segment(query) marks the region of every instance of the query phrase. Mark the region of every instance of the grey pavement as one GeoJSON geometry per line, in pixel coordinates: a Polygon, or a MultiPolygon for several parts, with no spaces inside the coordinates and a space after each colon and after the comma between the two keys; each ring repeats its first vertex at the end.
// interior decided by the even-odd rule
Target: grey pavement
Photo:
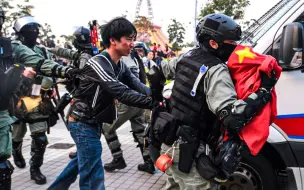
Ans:
{"type": "MultiPolygon", "coordinates": [[[[23,146],[23,152],[27,165],[25,169],[19,169],[13,164],[15,168],[12,178],[12,190],[45,190],[56,178],[66,166],[70,160],[68,156],[68,153],[75,150],[75,146],[67,149],[55,149],[50,147],[53,145],[59,143],[63,143],[74,144],[72,139],[63,122],[60,120],[57,125],[51,128],[51,132],[48,136],[49,142],[45,155],[44,163],[41,169],[42,173],[46,175],[47,179],[47,184],[43,185],[36,185],[33,180],[30,179],[29,166],[31,138],[29,132],[25,136],[23,146]]],[[[133,190],[149,190],[147,189],[155,190],[160,189],[165,183],[166,179],[162,172],[159,171],[153,175],[138,171],[137,169],[137,165],[143,162],[140,152],[136,145],[130,132],[131,130],[129,121],[127,122],[117,131],[122,147],[123,153],[127,166],[125,169],[109,173],[105,171],[105,182],[106,190],[122,190],[126,189],[133,190]]],[[[103,164],[111,161],[112,159],[111,153],[103,136],[101,139],[103,151],[102,152],[102,158],[103,164]]],[[[70,190],[79,190],[78,178],[75,183],[71,185],[70,190]]],[[[13,163],[12,157],[11,162],[13,163]]]]}

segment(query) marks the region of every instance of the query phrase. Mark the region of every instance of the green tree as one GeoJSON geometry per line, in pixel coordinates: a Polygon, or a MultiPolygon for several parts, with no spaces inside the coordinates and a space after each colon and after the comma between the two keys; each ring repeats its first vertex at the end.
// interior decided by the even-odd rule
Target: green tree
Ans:
{"type": "Polygon", "coordinates": [[[6,17],[6,18],[5,22],[3,26],[4,34],[7,35],[8,33],[8,29],[12,27],[16,19],[17,19],[22,16],[29,15],[31,15],[31,12],[34,7],[33,5],[29,4],[29,0],[24,0],[24,4],[21,4],[13,5],[13,0],[0,0],[0,6],[4,9],[6,17]]]}
{"type": "Polygon", "coordinates": [[[204,16],[212,13],[219,12],[227,15],[228,16],[232,16],[234,20],[235,19],[243,19],[245,12],[246,6],[247,8],[250,4],[250,0],[207,0],[207,2],[200,12],[199,18],[205,17],[204,16]]]}
{"type": "Polygon", "coordinates": [[[71,42],[72,42],[73,38],[74,38],[73,35],[61,35],[60,37],[64,38],[66,40],[64,41],[71,42]]]}
{"type": "Polygon", "coordinates": [[[183,47],[194,47],[195,46],[195,42],[189,42],[185,44],[184,43],[183,47]]]}
{"type": "Polygon", "coordinates": [[[172,43],[172,48],[170,48],[174,51],[180,51],[182,49],[183,45],[184,37],[185,33],[185,29],[182,24],[175,19],[172,19],[172,21],[173,23],[168,26],[168,30],[167,31],[169,35],[169,42],[172,43]]]}
{"type": "Polygon", "coordinates": [[[147,17],[143,16],[138,16],[133,23],[136,28],[140,30],[142,31],[140,32],[146,32],[153,31],[153,27],[154,28],[152,23],[147,17]]]}
{"type": "Polygon", "coordinates": [[[39,34],[39,38],[42,40],[44,40],[52,38],[54,35],[52,34],[52,30],[50,25],[47,23],[45,23],[43,27],[42,25],[41,28],[39,32],[40,32],[39,34]]]}
{"type": "Polygon", "coordinates": [[[138,16],[133,23],[137,30],[137,39],[135,40],[147,43],[151,41],[151,33],[154,32],[155,32],[154,27],[152,23],[147,17],[143,16],[138,16]]]}

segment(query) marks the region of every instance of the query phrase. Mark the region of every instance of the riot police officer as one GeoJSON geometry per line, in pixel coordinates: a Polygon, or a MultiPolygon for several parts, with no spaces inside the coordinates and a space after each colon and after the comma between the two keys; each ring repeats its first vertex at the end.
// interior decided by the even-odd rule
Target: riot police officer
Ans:
{"type": "MultiPolygon", "coordinates": [[[[73,42],[72,42],[77,51],[72,50],[72,49],[56,47],[54,48],[48,48],[49,51],[57,56],[72,60],[73,60],[72,65],[77,68],[82,69],[86,63],[93,55],[93,53],[91,41],[90,31],[88,28],[82,27],[78,27],[73,34],[73,42]]],[[[72,91],[75,87],[71,86],[73,84],[67,84],[66,86],[68,90],[72,91]]],[[[71,159],[75,157],[76,156],[76,152],[72,152],[68,155],[71,159]]],[[[71,109],[69,109],[68,113],[69,113],[71,109]]]]}
{"type": "Polygon", "coordinates": [[[72,50],[72,49],[56,47],[54,48],[48,48],[49,51],[57,56],[72,60],[73,60],[73,65],[77,68],[82,69],[85,64],[93,55],[92,47],[91,43],[90,34],[90,30],[87,28],[83,27],[79,27],[73,34],[73,42],[72,42],[77,51],[72,50]]]}
{"type": "MultiPolygon", "coordinates": [[[[39,24],[34,17],[26,16],[16,20],[14,27],[17,37],[16,39],[11,42],[14,54],[14,58],[16,62],[24,64],[26,66],[33,67],[40,76],[35,78],[35,83],[37,88],[30,88],[33,86],[28,86],[27,92],[29,96],[33,96],[40,97],[40,92],[43,92],[43,89],[49,89],[52,85],[52,81],[48,78],[44,77],[40,77],[41,75],[63,77],[72,77],[76,70],[70,67],[64,67],[52,61],[48,53],[44,50],[36,46],[36,41],[39,34],[39,24]]],[[[35,108],[33,112],[27,113],[19,118],[21,122],[21,125],[14,125],[13,152],[15,165],[21,168],[25,168],[25,161],[22,155],[22,140],[26,131],[26,127],[25,123],[30,122],[30,127],[32,140],[31,151],[30,168],[31,178],[38,184],[46,184],[46,177],[41,173],[40,168],[43,163],[43,158],[47,143],[47,137],[45,133],[47,129],[50,120],[49,117],[52,108],[46,92],[42,99],[43,104],[39,104],[39,106],[35,108]],[[38,109],[38,107],[44,108],[46,109],[38,109]]],[[[24,113],[24,110],[18,110],[19,112],[24,113]]]]}
{"type": "Polygon", "coordinates": [[[236,46],[236,41],[240,40],[241,34],[241,30],[234,20],[227,16],[222,14],[211,14],[204,17],[197,26],[196,30],[197,38],[199,45],[182,56],[173,60],[166,65],[160,65],[165,76],[175,76],[175,80],[170,101],[169,112],[175,120],[176,128],[170,133],[169,131],[163,139],[161,123],[158,123],[158,129],[153,128],[154,133],[153,137],[164,142],[162,146],[163,151],[167,151],[169,148],[174,147],[174,158],[172,167],[167,170],[168,177],[166,189],[212,189],[215,185],[208,180],[216,180],[221,182],[227,179],[235,170],[239,160],[239,151],[241,144],[236,134],[244,124],[250,120],[270,99],[270,91],[277,81],[274,76],[269,78],[264,74],[262,79],[261,88],[246,99],[244,100],[237,100],[236,92],[227,67],[225,63],[236,46]],[[208,148],[205,144],[213,145],[215,137],[220,137],[220,129],[213,127],[223,125],[232,136],[232,140],[222,144],[219,149],[223,151],[221,162],[218,168],[214,168],[212,163],[207,156],[208,148]],[[204,179],[206,175],[213,176],[209,179],[204,179]],[[231,146],[226,146],[230,143],[231,146]]]}
{"type": "Polygon", "coordinates": [[[8,159],[12,153],[12,145],[11,143],[12,139],[11,134],[12,128],[11,124],[15,122],[17,118],[9,116],[9,110],[8,112],[10,100],[13,96],[13,93],[17,88],[19,84],[22,79],[20,74],[23,72],[23,76],[29,77],[33,77],[36,73],[32,68],[25,68],[25,71],[23,66],[17,64],[13,65],[14,61],[12,56],[12,49],[10,39],[2,37],[2,26],[5,20],[4,10],[0,6],[0,37],[1,51],[0,58],[1,62],[0,67],[0,78],[1,82],[0,89],[1,89],[0,94],[0,190],[11,190],[11,175],[13,172],[14,168],[8,159]]]}

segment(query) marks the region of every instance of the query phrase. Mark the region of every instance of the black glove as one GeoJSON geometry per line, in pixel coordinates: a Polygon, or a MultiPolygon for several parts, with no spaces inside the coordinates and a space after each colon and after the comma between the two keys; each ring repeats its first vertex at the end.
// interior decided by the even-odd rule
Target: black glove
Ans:
{"type": "Polygon", "coordinates": [[[164,85],[166,80],[162,72],[162,70],[155,66],[153,66],[149,71],[147,74],[148,79],[150,84],[150,87],[152,91],[152,95],[154,99],[160,102],[164,99],[163,98],[162,93],[164,85]]]}
{"type": "Polygon", "coordinates": [[[239,114],[228,115],[223,121],[223,125],[226,127],[229,136],[237,136],[237,135],[240,130],[246,123],[246,119],[243,115],[239,114]]]}
{"type": "Polygon", "coordinates": [[[270,76],[270,77],[265,73],[264,72],[260,72],[261,76],[261,83],[260,88],[265,89],[269,92],[275,85],[277,81],[277,78],[276,78],[274,70],[272,70],[270,76]]]}
{"type": "Polygon", "coordinates": [[[73,69],[68,69],[65,74],[65,78],[69,79],[73,79],[76,75],[80,73],[80,69],[76,68],[71,68],[73,69]]]}
{"type": "Polygon", "coordinates": [[[158,101],[153,99],[152,106],[151,105],[151,110],[153,110],[153,109],[158,107],[162,107],[162,103],[158,101]]]}
{"type": "Polygon", "coordinates": [[[240,151],[242,147],[242,142],[238,139],[237,139],[231,138],[233,139],[229,139],[219,146],[217,151],[214,157],[214,162],[212,162],[218,166],[218,175],[213,179],[216,181],[221,182],[227,180],[236,170],[239,164],[241,159],[241,155],[240,151]]]}

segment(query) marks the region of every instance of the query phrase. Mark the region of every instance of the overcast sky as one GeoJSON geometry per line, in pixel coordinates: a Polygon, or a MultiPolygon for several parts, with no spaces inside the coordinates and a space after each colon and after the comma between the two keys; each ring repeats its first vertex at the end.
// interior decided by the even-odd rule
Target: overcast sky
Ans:
{"type": "MultiPolygon", "coordinates": [[[[96,19],[100,22],[103,20],[108,20],[116,16],[126,14],[128,19],[133,19],[135,14],[136,6],[138,0],[29,0],[35,7],[32,13],[37,19],[43,23],[47,22],[50,24],[53,30],[54,34],[58,36],[62,34],[72,34],[74,26],[78,26],[82,25],[87,26],[89,20],[96,19]]],[[[151,0],[154,16],[154,23],[161,26],[166,35],[168,25],[171,23],[171,19],[174,18],[183,23],[186,30],[186,41],[193,41],[194,29],[193,18],[194,20],[195,0],[151,0]]],[[[245,19],[258,18],[279,1],[277,0],[251,0],[251,5],[246,10],[245,19]]],[[[146,0],[143,0],[140,15],[145,15],[146,17],[148,12],[146,0]]],[[[198,0],[198,11],[206,1],[207,0],[198,0]]]]}

